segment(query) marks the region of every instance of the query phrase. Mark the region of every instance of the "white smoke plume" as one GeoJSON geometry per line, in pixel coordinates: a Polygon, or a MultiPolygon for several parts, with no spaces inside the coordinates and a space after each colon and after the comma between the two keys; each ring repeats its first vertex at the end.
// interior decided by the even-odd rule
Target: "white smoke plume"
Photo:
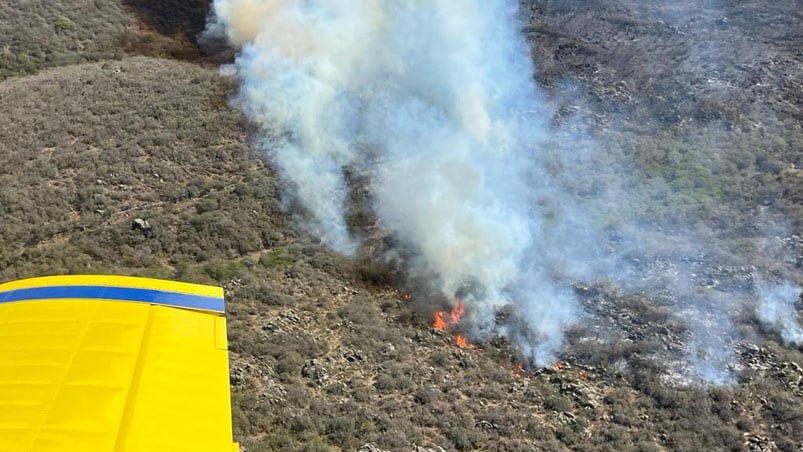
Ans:
{"type": "Polygon", "coordinates": [[[538,138],[545,134],[545,112],[532,78],[533,69],[527,45],[518,31],[516,2],[497,0],[417,0],[401,2],[386,0],[216,0],[211,32],[225,33],[230,43],[241,48],[234,67],[242,83],[238,106],[271,137],[264,146],[301,203],[309,210],[325,243],[346,254],[358,248],[343,219],[348,187],[343,168],[369,169],[374,193],[374,209],[383,229],[395,235],[418,255],[412,269],[431,278],[447,297],[468,286],[478,288],[468,302],[478,334],[493,329],[494,308],[514,303],[528,320],[539,348],[536,359],[544,363],[559,344],[563,327],[574,319],[575,302],[570,293],[552,283],[538,257],[546,239],[539,231],[542,222],[534,208],[537,193],[549,183],[539,164],[538,138]]]}
{"type": "Polygon", "coordinates": [[[795,303],[801,296],[801,288],[787,282],[777,285],[760,287],[758,292],[760,298],[756,313],[761,322],[777,331],[786,345],[798,346],[803,345],[803,329],[798,321],[795,303]]]}
{"type": "MultiPolygon", "coordinates": [[[[262,131],[261,146],[279,170],[289,194],[309,213],[311,228],[326,244],[348,255],[362,246],[345,224],[350,172],[369,177],[375,214],[383,231],[393,235],[416,256],[408,264],[412,277],[423,276],[447,297],[464,296],[475,337],[502,333],[538,365],[550,362],[562,344],[564,330],[578,318],[582,310],[570,287],[572,282],[604,279],[636,292],[649,293],[658,288],[672,293],[674,315],[686,321],[694,335],[686,360],[703,380],[718,384],[732,381],[728,368],[736,333],[729,319],[741,304],[731,294],[753,289],[708,288],[716,284],[698,280],[717,252],[712,233],[679,226],[666,232],[639,223],[627,203],[641,196],[627,163],[597,151],[569,127],[557,130],[548,123],[553,113],[533,81],[533,65],[529,47],[519,31],[516,0],[215,0],[207,33],[222,35],[240,51],[234,64],[224,69],[242,81],[237,104],[262,131]],[[603,228],[613,222],[622,237],[611,242],[603,228]],[[516,322],[497,322],[499,312],[513,312],[516,322]],[[620,165],[607,179],[597,169],[620,165]],[[652,256],[650,264],[632,256],[652,256]]],[[[790,288],[762,292],[761,321],[777,326],[788,344],[800,344],[800,328],[795,319],[790,288]]],[[[731,261],[741,266],[745,259],[734,257],[731,261]]]]}

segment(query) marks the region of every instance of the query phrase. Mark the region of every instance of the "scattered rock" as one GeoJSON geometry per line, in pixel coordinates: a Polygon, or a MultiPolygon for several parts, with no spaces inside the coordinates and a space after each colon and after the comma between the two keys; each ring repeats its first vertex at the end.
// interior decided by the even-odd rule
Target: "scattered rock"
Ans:
{"type": "Polygon", "coordinates": [[[283,385],[270,376],[265,375],[260,381],[261,390],[258,395],[258,399],[266,402],[272,405],[281,405],[286,403],[286,399],[287,393],[283,385]]]}
{"type": "Polygon", "coordinates": [[[593,390],[589,387],[580,384],[568,383],[563,383],[560,387],[561,392],[569,395],[581,406],[585,408],[595,409],[600,406],[599,395],[593,393],[593,390]]]}
{"type": "Polygon", "coordinates": [[[748,450],[752,452],[769,452],[773,451],[778,450],[776,444],[769,438],[764,436],[749,434],[747,440],[745,444],[748,450]]]}
{"type": "Polygon", "coordinates": [[[414,447],[413,451],[416,452],[446,452],[446,450],[440,446],[434,445],[427,447],[420,446],[414,445],[414,447]]]}
{"type": "Polygon", "coordinates": [[[279,314],[280,317],[292,323],[297,323],[301,320],[300,319],[297,314],[293,309],[290,309],[286,311],[279,314]]]}
{"type": "Polygon", "coordinates": [[[328,380],[328,371],[322,366],[318,360],[314,359],[303,366],[302,371],[302,376],[309,379],[313,380],[316,384],[321,384],[327,380],[328,380]]]}
{"type": "Polygon", "coordinates": [[[498,430],[499,428],[498,424],[485,420],[479,420],[475,423],[475,427],[488,431],[493,430],[498,430]]]}
{"type": "Polygon", "coordinates": [[[132,231],[139,231],[143,233],[147,237],[153,237],[153,231],[152,227],[148,221],[144,219],[140,218],[136,218],[132,221],[131,228],[132,231]]]}
{"type": "Polygon", "coordinates": [[[348,361],[351,362],[360,362],[364,361],[366,357],[362,351],[355,349],[349,349],[341,355],[348,361]]]}

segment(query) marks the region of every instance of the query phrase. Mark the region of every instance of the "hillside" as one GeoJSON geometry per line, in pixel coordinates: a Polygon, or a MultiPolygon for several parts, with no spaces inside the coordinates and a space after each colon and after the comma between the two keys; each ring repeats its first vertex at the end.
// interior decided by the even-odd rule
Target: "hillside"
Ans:
{"type": "MultiPolygon", "coordinates": [[[[402,270],[373,261],[371,248],[352,259],[333,252],[298,224],[303,212],[288,208],[275,167],[261,152],[256,127],[229,103],[238,81],[220,76],[219,63],[230,61],[234,51],[198,47],[195,36],[203,29],[208,3],[136,0],[13,0],[0,7],[0,107],[0,246],[0,277],[3,281],[37,275],[98,272],[149,276],[223,285],[227,296],[235,437],[246,450],[436,450],[801,450],[803,442],[803,348],[788,345],[746,308],[735,314],[734,381],[727,384],[688,383],[683,350],[691,335],[657,281],[633,291],[610,280],[574,281],[571,286],[587,313],[567,334],[567,343],[552,366],[531,366],[514,345],[495,337],[459,349],[452,334],[432,328],[433,306],[425,304],[402,270]]],[[[618,186],[624,160],[642,185],[621,209],[668,237],[690,224],[717,243],[689,261],[677,242],[630,250],[627,259],[654,270],[685,261],[684,267],[670,270],[701,282],[690,289],[712,291],[708,278],[729,289],[760,272],[801,284],[803,238],[803,2],[696,2],[694,8],[657,1],[582,1],[521,0],[522,29],[531,47],[537,82],[554,108],[553,124],[573,124],[611,160],[598,168],[600,183],[618,186]]],[[[390,246],[355,199],[353,223],[373,234],[371,246],[390,246]]],[[[595,190],[567,169],[568,186],[581,198],[595,190]]],[[[631,230],[610,228],[611,243],[626,243],[631,230]]],[[[741,291],[728,289],[719,294],[724,304],[741,291]]]]}

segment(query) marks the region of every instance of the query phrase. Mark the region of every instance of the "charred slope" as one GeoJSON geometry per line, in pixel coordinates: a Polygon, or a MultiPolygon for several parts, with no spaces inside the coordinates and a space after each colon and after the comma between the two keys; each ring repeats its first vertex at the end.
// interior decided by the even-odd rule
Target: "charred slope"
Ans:
{"type": "Polygon", "coordinates": [[[681,211],[695,210],[707,216],[724,202],[733,208],[732,214],[712,219],[747,229],[755,228],[755,205],[760,205],[792,222],[795,234],[800,235],[803,219],[799,204],[801,155],[803,143],[803,104],[800,74],[803,62],[799,47],[803,3],[796,1],[768,5],[758,2],[707,1],[699,2],[635,2],[614,0],[587,2],[521,1],[536,65],[536,80],[552,94],[558,106],[556,121],[566,121],[568,117],[581,117],[597,126],[605,146],[620,150],[649,178],[667,181],[674,192],[668,195],[681,211]],[[679,162],[672,159],[673,151],[683,155],[679,162]]]}

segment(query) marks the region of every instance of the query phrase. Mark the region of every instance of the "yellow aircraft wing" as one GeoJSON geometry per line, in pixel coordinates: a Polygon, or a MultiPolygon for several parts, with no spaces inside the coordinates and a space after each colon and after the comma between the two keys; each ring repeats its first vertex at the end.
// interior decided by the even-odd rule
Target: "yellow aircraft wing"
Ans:
{"type": "Polygon", "coordinates": [[[0,284],[0,452],[83,452],[238,451],[232,438],[227,342],[223,290],[217,287],[133,277],[86,275],[35,278],[0,284]]]}

